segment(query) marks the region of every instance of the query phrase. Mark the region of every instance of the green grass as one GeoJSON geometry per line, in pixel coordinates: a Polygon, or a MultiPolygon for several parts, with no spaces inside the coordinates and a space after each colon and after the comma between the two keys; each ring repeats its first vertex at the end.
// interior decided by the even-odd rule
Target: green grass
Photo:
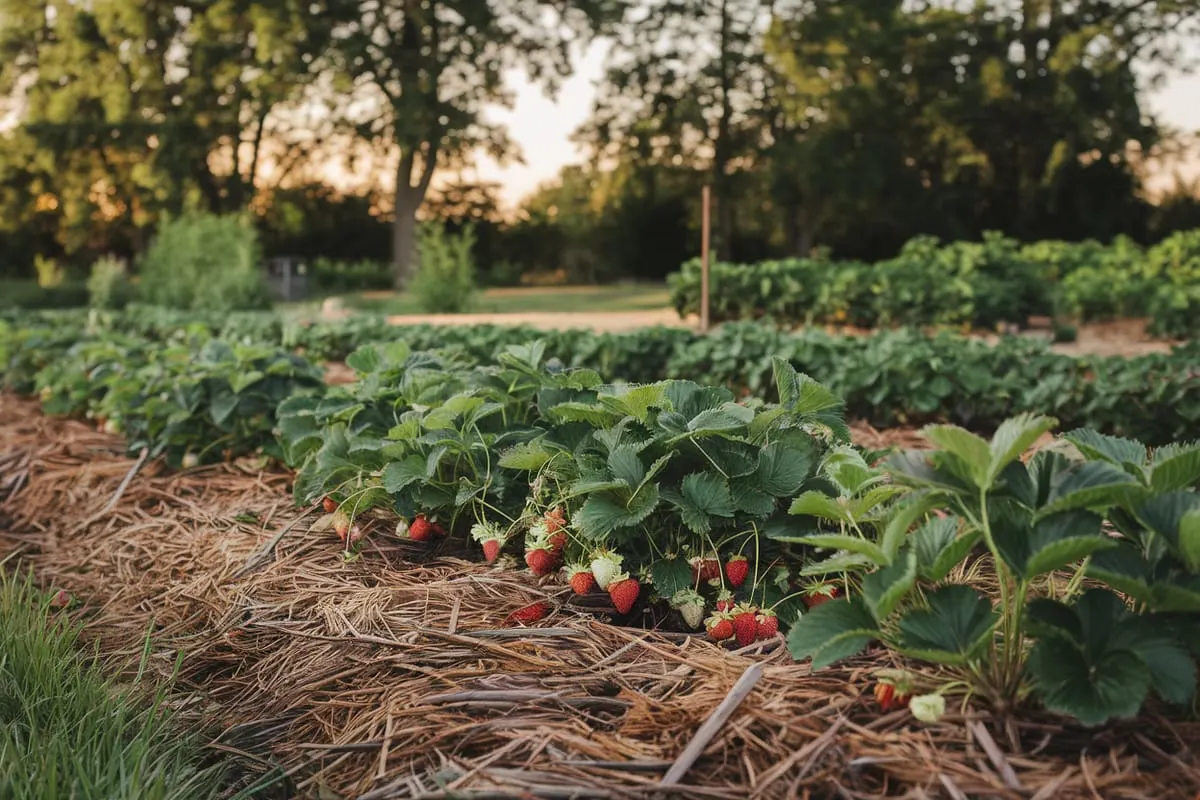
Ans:
{"type": "MultiPolygon", "coordinates": [[[[518,313],[571,311],[586,312],[606,312],[655,310],[668,307],[670,293],[663,284],[624,284],[600,286],[495,288],[484,290],[478,295],[470,313],[518,313]]],[[[343,295],[342,300],[347,307],[369,312],[395,315],[422,314],[415,297],[406,294],[369,292],[343,295]]]]}
{"type": "Polygon", "coordinates": [[[225,776],[222,767],[205,756],[202,739],[186,731],[165,706],[164,690],[150,696],[122,688],[102,673],[94,658],[87,657],[79,650],[79,626],[68,621],[65,612],[50,609],[49,599],[35,588],[30,579],[9,575],[0,561],[0,798],[15,800],[146,800],[219,797],[225,776]]]}

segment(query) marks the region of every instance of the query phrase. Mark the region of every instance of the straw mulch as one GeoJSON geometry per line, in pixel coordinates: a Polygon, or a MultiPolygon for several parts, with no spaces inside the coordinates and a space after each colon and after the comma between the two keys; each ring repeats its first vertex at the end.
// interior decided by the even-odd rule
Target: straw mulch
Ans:
{"type": "Polygon", "coordinates": [[[181,708],[221,732],[214,746],[257,772],[286,771],[284,796],[385,798],[600,797],[790,798],[809,797],[1195,798],[1200,788],[1200,724],[1168,722],[1154,715],[1092,735],[1047,717],[996,718],[981,711],[951,711],[941,724],[920,726],[904,711],[880,715],[870,696],[872,670],[893,664],[880,652],[816,674],[791,660],[778,641],[730,653],[695,637],[618,628],[570,609],[560,589],[443,553],[429,554],[379,532],[358,559],[344,563],[332,534],[309,530],[318,516],[294,509],[286,492],[289,477],[239,463],[170,474],[145,464],[111,505],[132,465],[118,442],[79,423],[43,418],[31,403],[0,395],[0,553],[18,552],[48,586],[68,588],[81,602],[89,633],[116,664],[136,659],[147,630],[152,632],[152,666],[165,677],[183,654],[175,696],[181,708]],[[673,788],[659,782],[745,671],[761,664],[761,678],[673,788]],[[504,624],[507,613],[537,598],[548,598],[558,610],[535,628],[514,630],[504,624]]]}

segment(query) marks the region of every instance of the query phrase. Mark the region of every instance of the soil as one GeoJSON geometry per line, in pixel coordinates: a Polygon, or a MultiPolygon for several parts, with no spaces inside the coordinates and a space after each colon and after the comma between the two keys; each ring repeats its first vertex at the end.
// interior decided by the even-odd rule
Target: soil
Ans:
{"type": "MultiPolygon", "coordinates": [[[[528,326],[544,330],[590,329],[600,332],[625,332],[657,326],[698,330],[700,325],[695,315],[682,320],[671,308],[659,310],[615,312],[552,312],[426,315],[395,315],[388,318],[389,323],[396,325],[417,325],[421,324],[465,326],[482,324],[528,326]]],[[[1052,350],[1067,355],[1132,356],[1170,352],[1172,342],[1152,339],[1146,332],[1148,319],[1133,319],[1110,322],[1081,324],[1077,328],[1076,342],[1053,344],[1052,350]]],[[[1048,339],[1052,337],[1047,323],[1044,327],[1030,328],[1019,335],[1048,339]]],[[[824,328],[832,332],[854,335],[868,335],[873,331],[850,328],[824,328]]],[[[989,341],[996,341],[996,335],[976,333],[970,335],[989,341]]]]}
{"type": "MultiPolygon", "coordinates": [[[[899,665],[879,649],[817,673],[791,659],[779,638],[734,651],[693,636],[619,627],[571,610],[561,585],[460,558],[450,542],[429,548],[375,529],[358,555],[347,559],[317,513],[294,508],[287,493],[290,476],[239,462],[170,473],[154,462],[133,473],[122,442],[78,422],[43,417],[32,402],[0,394],[0,557],[33,570],[46,587],[65,588],[80,602],[75,613],[114,669],[137,662],[148,625],[154,625],[148,669],[165,680],[183,657],[172,698],[180,710],[217,729],[216,751],[243,763],[247,772],[286,776],[279,794],[307,798],[739,798],[843,797],[1153,798],[1191,800],[1200,792],[1200,722],[1169,722],[1152,709],[1135,721],[1087,731],[1041,713],[995,714],[954,697],[940,723],[920,724],[905,710],[882,713],[871,696],[876,670],[899,665]],[[530,628],[508,626],[506,615],[536,599],[551,604],[550,616],[530,628]],[[745,675],[758,679],[705,741],[700,734],[745,675]],[[684,768],[677,784],[665,781],[672,764],[684,768]],[[689,766],[681,759],[695,742],[696,761],[689,766]]],[[[916,674],[928,689],[942,680],[937,674],[916,674]]]]}

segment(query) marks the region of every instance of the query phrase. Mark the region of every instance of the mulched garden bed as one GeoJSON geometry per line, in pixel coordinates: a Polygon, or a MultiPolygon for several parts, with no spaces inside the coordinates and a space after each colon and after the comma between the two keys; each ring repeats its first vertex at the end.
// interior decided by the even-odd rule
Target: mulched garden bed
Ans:
{"type": "Polygon", "coordinates": [[[871,695],[873,670],[898,665],[881,650],[817,673],[791,660],[780,638],[732,652],[697,637],[610,625],[569,605],[563,587],[462,558],[449,548],[432,553],[411,542],[375,534],[359,558],[346,562],[332,533],[311,529],[320,515],[292,507],[286,473],[259,470],[250,460],[170,474],[152,462],[134,472],[121,441],[76,422],[43,417],[34,403],[0,394],[0,556],[33,568],[44,584],[72,592],[89,634],[116,666],[136,662],[147,630],[153,635],[152,669],[167,678],[183,654],[174,694],[183,710],[221,732],[213,747],[242,761],[249,775],[287,774],[281,796],[333,798],[650,797],[742,798],[847,797],[1196,798],[1200,793],[1200,722],[1169,722],[1155,715],[1092,732],[1040,715],[994,717],[982,709],[951,709],[939,724],[922,725],[905,710],[881,715],[871,695]],[[510,628],[506,615],[537,598],[549,600],[557,610],[535,628],[510,628]],[[704,725],[717,709],[732,711],[717,724],[704,725]]]}

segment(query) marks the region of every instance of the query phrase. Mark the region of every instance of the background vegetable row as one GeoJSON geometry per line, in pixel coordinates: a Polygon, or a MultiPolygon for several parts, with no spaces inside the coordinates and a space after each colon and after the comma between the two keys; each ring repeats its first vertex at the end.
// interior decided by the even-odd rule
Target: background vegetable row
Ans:
{"type": "MultiPolygon", "coordinates": [[[[1074,243],[1046,241],[1026,246],[997,234],[986,235],[982,242],[955,242],[944,245],[930,236],[910,240],[895,258],[874,264],[820,258],[767,261],[750,264],[718,263],[711,266],[712,298],[711,314],[714,320],[744,320],[767,316],[780,322],[849,325],[867,328],[910,325],[995,328],[1002,323],[1024,325],[1032,315],[1084,321],[1150,316],[1152,333],[1167,337],[1190,337],[1200,333],[1200,231],[1179,232],[1147,251],[1125,238],[1106,246],[1093,241],[1074,243]]],[[[699,313],[701,263],[693,259],[669,278],[673,305],[682,314],[699,313]]]]}

